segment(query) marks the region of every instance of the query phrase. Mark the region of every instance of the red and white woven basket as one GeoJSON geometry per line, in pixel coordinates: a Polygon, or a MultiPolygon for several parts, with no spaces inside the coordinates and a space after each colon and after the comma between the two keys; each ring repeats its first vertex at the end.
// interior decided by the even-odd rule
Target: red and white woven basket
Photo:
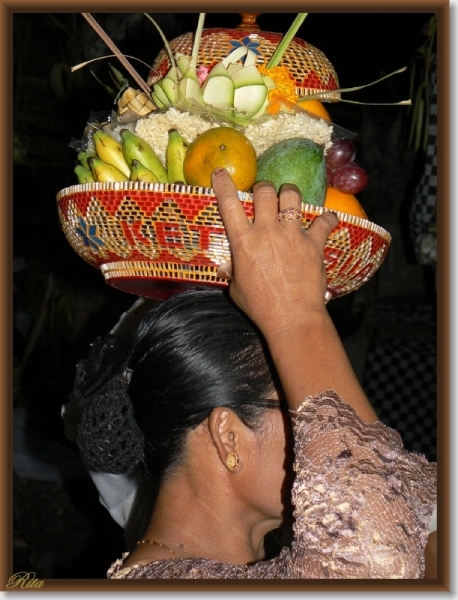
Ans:
{"type": "MultiPolygon", "coordinates": [[[[87,262],[100,270],[106,282],[115,288],[137,295],[161,299],[173,293],[191,287],[209,286],[226,287],[228,282],[215,276],[219,265],[230,259],[230,250],[224,226],[219,215],[216,199],[211,189],[169,184],[123,183],[97,183],[71,186],[59,192],[57,196],[58,214],[64,234],[75,251],[87,262]]],[[[334,298],[356,290],[371,278],[381,265],[390,244],[391,236],[387,231],[370,221],[338,212],[339,222],[328,239],[325,250],[325,260],[329,291],[334,298]]],[[[303,227],[307,228],[316,216],[326,209],[303,204],[302,219],[303,227]]],[[[240,192],[240,200],[249,219],[253,218],[252,195],[240,192]]]]}

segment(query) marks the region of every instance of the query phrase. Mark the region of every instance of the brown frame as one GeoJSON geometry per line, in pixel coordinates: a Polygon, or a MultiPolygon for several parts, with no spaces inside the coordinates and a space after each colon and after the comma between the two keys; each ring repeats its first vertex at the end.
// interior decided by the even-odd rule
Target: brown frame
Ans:
{"type": "MultiPolygon", "coordinates": [[[[7,591],[55,592],[76,591],[124,592],[143,591],[159,592],[166,591],[233,591],[303,592],[360,591],[450,591],[450,525],[449,505],[450,483],[448,477],[450,462],[448,425],[450,421],[449,389],[449,331],[450,317],[448,272],[450,265],[448,227],[450,212],[449,160],[450,84],[448,75],[450,68],[450,43],[449,34],[450,4],[443,0],[386,0],[382,2],[363,0],[348,0],[344,4],[330,0],[308,0],[306,7],[297,1],[282,7],[293,13],[301,9],[323,12],[416,12],[437,13],[438,21],[438,216],[440,232],[438,254],[438,399],[438,464],[439,468],[438,575],[436,580],[403,581],[393,580],[347,580],[343,581],[285,580],[248,581],[206,580],[167,581],[161,580],[93,580],[64,579],[45,580],[42,586],[27,589],[15,588],[7,591]]],[[[27,0],[12,0],[8,2],[0,1],[0,38],[2,46],[3,116],[7,133],[2,136],[2,168],[3,196],[1,204],[4,233],[2,237],[1,269],[5,291],[9,286],[12,260],[9,241],[12,206],[9,200],[12,196],[10,162],[5,158],[11,156],[12,120],[9,116],[12,110],[11,78],[12,16],[14,12],[124,12],[122,4],[117,11],[112,0],[100,0],[96,3],[82,1],[78,6],[66,1],[42,2],[35,3],[27,0]]],[[[13,320],[9,294],[4,293],[0,337],[3,342],[3,364],[2,445],[0,474],[4,491],[1,497],[1,514],[2,536],[0,570],[0,589],[5,590],[8,579],[12,576],[12,501],[11,408],[12,372],[10,324],[13,320]]],[[[173,3],[176,12],[195,12],[213,9],[215,3],[201,0],[198,5],[182,1],[173,3]]],[[[170,7],[155,1],[142,0],[128,9],[133,12],[157,11],[168,12],[170,7]]],[[[252,0],[249,10],[266,10],[273,2],[252,0]]],[[[230,12],[247,11],[247,7],[242,3],[231,4],[230,12]]],[[[227,12],[218,5],[216,12],[227,12]]]]}

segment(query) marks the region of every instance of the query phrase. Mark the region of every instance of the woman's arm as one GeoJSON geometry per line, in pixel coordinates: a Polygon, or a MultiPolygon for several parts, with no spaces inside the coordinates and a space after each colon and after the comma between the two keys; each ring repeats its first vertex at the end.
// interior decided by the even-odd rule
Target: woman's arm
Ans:
{"type": "Polygon", "coordinates": [[[364,421],[373,422],[377,418],[357,379],[325,306],[326,278],[324,263],[324,247],[328,236],[337,223],[336,215],[328,212],[317,218],[305,233],[300,222],[280,222],[276,217],[278,211],[290,207],[301,207],[301,197],[297,187],[290,185],[283,186],[278,197],[271,182],[259,182],[254,189],[254,224],[249,223],[230,176],[223,170],[216,170],[213,177],[213,185],[231,248],[233,260],[233,278],[230,284],[230,294],[234,301],[259,327],[267,341],[290,407],[295,408],[301,404],[305,397],[332,387],[351,406],[364,421]]]}
{"type": "Polygon", "coordinates": [[[300,222],[277,221],[277,210],[301,206],[301,198],[296,186],[283,186],[278,196],[270,182],[260,182],[254,189],[254,224],[249,223],[230,177],[224,170],[214,173],[213,185],[232,251],[232,278],[229,290],[234,301],[259,327],[266,339],[290,407],[296,409],[292,415],[295,440],[296,478],[293,490],[296,552],[302,553],[298,564],[306,564],[313,577],[415,578],[424,576],[424,556],[426,556],[426,577],[434,577],[434,550],[432,537],[424,555],[428,536],[428,522],[435,500],[435,466],[422,457],[403,450],[400,436],[378,421],[355,375],[325,306],[326,278],[324,262],[324,250],[327,238],[337,223],[336,216],[328,213],[316,218],[308,230],[303,232],[300,222]]]}

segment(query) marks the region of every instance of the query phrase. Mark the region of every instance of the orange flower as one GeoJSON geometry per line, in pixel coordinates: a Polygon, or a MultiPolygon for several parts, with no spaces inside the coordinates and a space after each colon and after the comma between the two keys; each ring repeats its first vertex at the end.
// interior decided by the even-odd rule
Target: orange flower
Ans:
{"type": "Polygon", "coordinates": [[[285,104],[296,103],[297,101],[297,96],[295,90],[295,81],[290,74],[288,68],[283,66],[278,66],[268,69],[262,64],[258,69],[262,75],[269,76],[273,81],[276,87],[270,90],[269,91],[268,98],[269,102],[267,108],[268,113],[272,115],[278,114],[282,107],[286,108],[285,104]]]}
{"type": "Polygon", "coordinates": [[[278,93],[276,89],[273,89],[268,92],[268,99],[267,112],[271,115],[275,115],[279,113],[283,105],[282,96],[278,93]]]}

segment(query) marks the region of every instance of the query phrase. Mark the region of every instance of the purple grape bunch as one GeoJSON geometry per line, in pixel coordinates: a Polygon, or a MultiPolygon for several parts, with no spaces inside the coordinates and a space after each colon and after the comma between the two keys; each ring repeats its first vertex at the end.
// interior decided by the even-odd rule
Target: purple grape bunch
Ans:
{"type": "Polygon", "coordinates": [[[356,151],[354,144],[349,138],[336,138],[333,142],[331,147],[326,151],[325,159],[326,163],[327,183],[332,186],[340,192],[354,195],[360,192],[367,186],[368,180],[368,176],[364,169],[355,161],[356,151]]]}

